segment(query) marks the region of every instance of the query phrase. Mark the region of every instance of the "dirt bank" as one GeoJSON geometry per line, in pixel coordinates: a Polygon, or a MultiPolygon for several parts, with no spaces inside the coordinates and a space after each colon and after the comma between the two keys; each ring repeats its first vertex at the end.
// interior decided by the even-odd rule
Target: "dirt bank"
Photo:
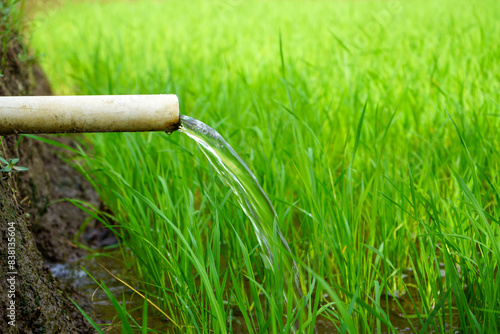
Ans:
{"type": "MultiPolygon", "coordinates": [[[[8,136],[3,138],[0,149],[2,158],[20,158],[19,165],[28,167],[29,171],[16,174],[0,173],[0,286],[2,291],[13,292],[0,294],[0,332],[11,333],[94,333],[94,331],[68,298],[69,296],[88,309],[88,301],[53,276],[48,266],[43,264],[48,261],[64,261],[74,259],[82,255],[82,251],[74,246],[71,242],[86,217],[81,211],[67,202],[51,203],[59,199],[69,197],[97,203],[98,199],[91,187],[81,176],[60,158],[61,153],[42,143],[25,138],[21,139],[17,136],[8,136]]],[[[3,48],[0,47],[0,95],[50,95],[50,87],[42,71],[34,59],[30,57],[16,33],[16,19],[7,9],[8,1],[0,0],[3,9],[0,13],[0,28],[3,48]]]]}

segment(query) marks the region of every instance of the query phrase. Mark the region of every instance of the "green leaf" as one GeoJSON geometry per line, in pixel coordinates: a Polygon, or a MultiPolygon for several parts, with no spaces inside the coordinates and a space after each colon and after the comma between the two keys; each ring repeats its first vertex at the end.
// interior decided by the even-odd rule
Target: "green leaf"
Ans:
{"type": "Polygon", "coordinates": [[[122,327],[122,333],[133,333],[133,331],[128,318],[130,316],[126,310],[118,301],[109,289],[104,282],[101,281],[101,287],[107,295],[114,307],[116,311],[117,311],[121,321],[122,327]]]}
{"type": "Polygon", "coordinates": [[[68,297],[71,301],[77,308],[82,314],[85,318],[99,334],[104,334],[104,333],[101,328],[97,325],[89,315],[75,302],[72,298],[68,296],[68,297]]]}

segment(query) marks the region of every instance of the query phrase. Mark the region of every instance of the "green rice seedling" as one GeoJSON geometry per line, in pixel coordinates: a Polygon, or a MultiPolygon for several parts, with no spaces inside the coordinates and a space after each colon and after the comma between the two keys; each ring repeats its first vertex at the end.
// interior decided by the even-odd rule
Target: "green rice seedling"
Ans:
{"type": "MultiPolygon", "coordinates": [[[[396,333],[406,327],[417,333],[437,332],[496,333],[499,329],[500,306],[498,265],[499,229],[500,100],[498,1],[488,0],[477,2],[455,1],[240,1],[229,8],[219,1],[166,1],[67,3],[40,15],[32,28],[31,45],[42,55],[42,64],[58,94],[116,94],[175,93],[180,97],[181,113],[200,119],[220,132],[249,166],[277,209],[279,227],[293,250],[289,257],[299,263],[303,298],[293,310],[278,297],[291,293],[278,278],[287,272],[277,264],[274,273],[261,258],[262,250],[249,222],[231,191],[223,184],[194,143],[180,133],[90,134],[84,140],[92,148],[84,151],[78,161],[120,226],[121,252],[136,274],[139,290],[173,320],[167,331],[186,333],[288,332],[298,322],[298,332],[396,333]]],[[[149,303],[142,322],[125,317],[133,330],[147,331],[154,308],[149,303]]]]}

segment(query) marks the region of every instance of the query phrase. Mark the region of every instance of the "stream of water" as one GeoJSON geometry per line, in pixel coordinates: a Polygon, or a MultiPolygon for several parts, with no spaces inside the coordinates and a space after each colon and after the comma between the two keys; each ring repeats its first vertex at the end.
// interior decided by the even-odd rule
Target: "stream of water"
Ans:
{"type": "MultiPolygon", "coordinates": [[[[196,141],[222,180],[224,184],[230,187],[236,196],[241,207],[251,222],[259,243],[264,252],[263,257],[266,266],[274,272],[274,261],[272,249],[273,233],[276,232],[282,247],[285,251],[291,253],[289,246],[278,226],[278,218],[274,207],[252,172],[246,164],[233,149],[217,131],[200,121],[184,115],[180,115],[181,123],[180,131],[196,141]]],[[[291,269],[293,277],[293,286],[297,300],[302,297],[299,280],[298,269],[294,260],[287,261],[286,256],[282,256],[284,266],[291,269]]]]}

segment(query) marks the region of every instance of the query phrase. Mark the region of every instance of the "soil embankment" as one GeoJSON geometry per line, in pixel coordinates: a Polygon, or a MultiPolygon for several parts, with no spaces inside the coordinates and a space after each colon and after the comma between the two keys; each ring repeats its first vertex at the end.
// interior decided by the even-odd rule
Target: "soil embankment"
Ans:
{"type": "MultiPolygon", "coordinates": [[[[37,141],[17,136],[7,136],[2,139],[0,148],[1,156],[6,159],[19,158],[19,165],[28,167],[30,171],[14,174],[0,172],[0,290],[0,333],[94,333],[94,331],[69,299],[68,295],[84,307],[89,304],[84,298],[53,276],[46,262],[73,260],[83,254],[71,242],[79,228],[86,218],[85,214],[68,202],[50,203],[65,198],[75,198],[96,203],[98,199],[90,184],[86,183],[82,176],[60,158],[61,153],[50,147],[37,141]]],[[[0,96],[17,95],[50,95],[50,86],[41,69],[26,50],[16,32],[14,18],[8,17],[11,13],[4,9],[9,5],[6,1],[0,0],[2,7],[0,14],[0,27],[3,49],[0,45],[0,96]]]]}

